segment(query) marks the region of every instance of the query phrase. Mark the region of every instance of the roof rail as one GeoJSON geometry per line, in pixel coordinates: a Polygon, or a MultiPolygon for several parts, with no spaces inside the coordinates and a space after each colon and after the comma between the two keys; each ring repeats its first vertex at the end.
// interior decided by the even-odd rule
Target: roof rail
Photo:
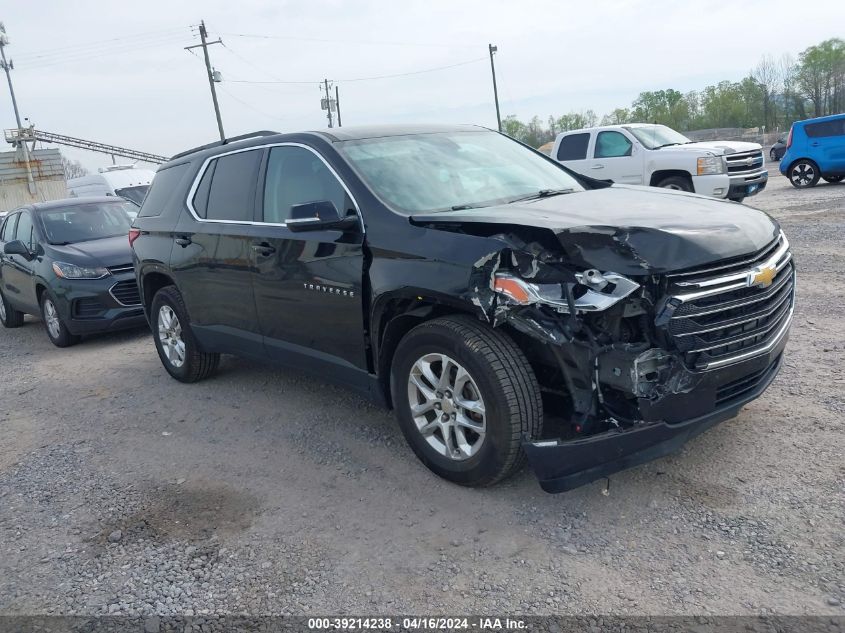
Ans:
{"type": "Polygon", "coordinates": [[[279,132],[268,130],[262,130],[228,138],[191,149],[177,154],[171,157],[171,160],[183,157],[204,150],[225,145],[231,143],[258,137],[270,136],[279,134],[279,132]]]}

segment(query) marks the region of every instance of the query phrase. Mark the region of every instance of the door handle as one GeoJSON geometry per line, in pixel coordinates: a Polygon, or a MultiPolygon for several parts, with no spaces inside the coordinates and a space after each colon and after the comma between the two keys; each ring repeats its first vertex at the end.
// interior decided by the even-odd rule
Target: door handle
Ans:
{"type": "Polygon", "coordinates": [[[590,168],[593,169],[602,169],[605,167],[601,164],[595,164],[590,168]]]}
{"type": "Polygon", "coordinates": [[[267,256],[271,255],[275,253],[276,249],[268,243],[262,242],[263,243],[253,244],[252,243],[251,248],[258,253],[263,256],[267,256]]]}
{"type": "Polygon", "coordinates": [[[186,247],[192,243],[192,241],[190,237],[186,235],[182,235],[175,238],[175,243],[183,247],[186,247]]]}
{"type": "Polygon", "coordinates": [[[816,147],[820,145],[820,143],[818,142],[814,142],[810,144],[812,145],[810,146],[816,147]]]}

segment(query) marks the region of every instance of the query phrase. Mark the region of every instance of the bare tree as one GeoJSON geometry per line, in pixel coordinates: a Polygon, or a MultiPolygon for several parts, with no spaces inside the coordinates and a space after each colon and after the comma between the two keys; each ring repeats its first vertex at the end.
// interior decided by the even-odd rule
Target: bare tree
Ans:
{"type": "Polygon", "coordinates": [[[769,55],[764,55],[756,67],[752,70],[751,75],[754,80],[758,83],[762,94],[763,116],[763,124],[768,130],[776,126],[776,113],[774,109],[775,104],[774,97],[781,88],[781,75],[777,64],[773,57],[769,55]]]}
{"type": "Polygon", "coordinates": [[[88,175],[88,170],[79,162],[68,158],[62,155],[62,164],[66,180],[83,176],[88,175]]]}

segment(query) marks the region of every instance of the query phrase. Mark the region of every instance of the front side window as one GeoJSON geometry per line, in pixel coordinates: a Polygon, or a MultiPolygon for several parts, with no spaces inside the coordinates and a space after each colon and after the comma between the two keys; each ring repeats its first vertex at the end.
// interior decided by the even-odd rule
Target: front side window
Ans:
{"type": "Polygon", "coordinates": [[[566,136],[561,139],[557,154],[557,160],[561,161],[572,160],[581,160],[586,159],[590,136],[590,133],[580,133],[566,136]]]}
{"type": "Polygon", "coordinates": [[[35,245],[34,243],[32,215],[27,211],[22,211],[19,216],[15,237],[16,240],[20,240],[22,242],[28,247],[30,251],[34,251],[35,245]]]}
{"type": "Polygon", "coordinates": [[[15,225],[19,214],[14,213],[8,215],[2,223],[2,231],[0,231],[0,240],[4,241],[11,241],[14,239],[15,229],[15,225]]]}
{"type": "Polygon", "coordinates": [[[322,160],[313,152],[305,148],[296,146],[278,146],[270,150],[265,179],[263,203],[263,221],[270,223],[285,223],[291,216],[291,207],[308,202],[331,201],[341,216],[346,215],[351,206],[344,188],[322,160]]]}
{"type": "Polygon", "coordinates": [[[624,157],[631,156],[633,145],[629,139],[619,132],[613,131],[603,131],[598,134],[596,144],[594,155],[595,158],[603,158],[624,157]]]}
{"type": "Polygon", "coordinates": [[[487,131],[461,131],[381,137],[338,143],[340,151],[366,184],[393,209],[405,214],[473,207],[482,207],[511,202],[546,190],[563,192],[582,191],[584,187],[557,164],[501,134],[487,131]]]}
{"type": "Polygon", "coordinates": [[[64,207],[38,210],[38,214],[47,240],[51,244],[58,245],[75,243],[120,236],[125,237],[130,227],[130,215],[135,212],[136,206],[127,201],[115,201],[117,202],[87,203],[64,207]]]}
{"type": "Polygon", "coordinates": [[[263,150],[250,150],[222,156],[212,161],[215,165],[209,188],[205,219],[241,222],[251,222],[254,218],[254,203],[258,168],[263,150]]]}

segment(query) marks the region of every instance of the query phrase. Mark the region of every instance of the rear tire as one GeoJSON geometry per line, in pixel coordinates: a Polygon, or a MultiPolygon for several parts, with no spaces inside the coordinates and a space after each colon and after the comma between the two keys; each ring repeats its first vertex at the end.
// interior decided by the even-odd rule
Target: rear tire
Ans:
{"type": "Polygon", "coordinates": [[[772,162],[774,162],[778,161],[778,157],[776,152],[773,148],[771,151],[770,149],[770,158],[772,162]]]}
{"type": "Polygon", "coordinates": [[[822,178],[829,183],[834,184],[841,182],[845,177],[839,175],[837,176],[823,176],[822,178]]]}
{"type": "Polygon", "coordinates": [[[690,179],[682,176],[670,176],[658,182],[657,186],[661,188],[665,188],[673,190],[689,192],[694,192],[694,188],[690,179]]]}
{"type": "Polygon", "coordinates": [[[41,300],[41,315],[48,337],[53,344],[61,348],[68,347],[76,344],[80,341],[80,337],[71,333],[63,321],[56,306],[55,300],[51,294],[45,290],[42,295],[41,300]]]}
{"type": "Polygon", "coordinates": [[[0,289],[0,322],[7,328],[13,328],[20,327],[24,321],[24,313],[13,308],[9,303],[0,289]]]}
{"type": "Polygon", "coordinates": [[[797,188],[808,188],[813,187],[818,183],[820,176],[818,168],[813,162],[805,159],[802,159],[795,162],[788,170],[787,175],[792,185],[797,188]]]}
{"type": "Polygon", "coordinates": [[[734,197],[730,198],[730,200],[737,203],[741,203],[744,201],[745,197],[744,196],[740,196],[738,197],[734,197]]]}
{"type": "Polygon", "coordinates": [[[181,295],[174,285],[162,287],[154,296],[151,305],[150,315],[151,327],[156,348],[162,363],[170,375],[181,382],[192,383],[205,379],[217,369],[220,357],[218,353],[202,352],[191,329],[189,317],[181,295]]]}
{"type": "Polygon", "coordinates": [[[394,355],[391,372],[391,394],[401,430],[415,454],[434,473],[452,482],[466,486],[490,486],[510,476],[524,464],[523,440],[539,437],[542,430],[543,414],[540,390],[532,368],[523,352],[508,335],[483,324],[471,317],[457,315],[432,320],[418,325],[401,340],[394,355]]]}

